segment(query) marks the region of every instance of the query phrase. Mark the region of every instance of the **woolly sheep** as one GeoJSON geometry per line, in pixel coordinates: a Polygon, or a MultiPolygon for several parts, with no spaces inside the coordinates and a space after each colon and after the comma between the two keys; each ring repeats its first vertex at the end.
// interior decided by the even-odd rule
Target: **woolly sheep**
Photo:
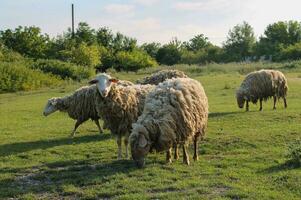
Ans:
{"type": "Polygon", "coordinates": [[[260,112],[262,109],[262,101],[265,101],[272,97],[273,97],[274,103],[273,109],[276,109],[276,104],[277,98],[283,98],[284,102],[284,107],[287,108],[286,94],[287,96],[288,87],[287,80],[282,72],[274,70],[259,70],[261,71],[256,71],[248,74],[243,81],[240,87],[236,93],[236,97],[239,108],[243,108],[246,101],[246,111],[250,110],[249,109],[249,101],[256,104],[259,99],[260,105],[260,112]]]}
{"type": "Polygon", "coordinates": [[[126,158],[128,158],[128,138],[131,128],[132,123],[136,121],[138,117],[142,112],[144,105],[145,98],[149,91],[153,89],[156,86],[148,85],[131,85],[126,87],[121,85],[115,84],[119,81],[117,79],[113,79],[110,75],[104,73],[97,75],[95,79],[90,81],[90,84],[96,84],[97,88],[103,99],[103,101],[96,100],[96,107],[98,114],[104,121],[104,122],[113,135],[115,135],[118,147],[118,159],[122,158],[121,142],[123,135],[124,137],[125,150],[126,158]]]}
{"type": "Polygon", "coordinates": [[[183,149],[183,162],[189,165],[189,157],[187,151],[188,142],[192,139],[194,142],[194,161],[198,160],[198,155],[197,151],[198,147],[198,139],[204,137],[208,118],[208,99],[202,86],[198,81],[188,78],[178,78],[174,79],[170,79],[158,85],[153,91],[149,93],[145,101],[145,106],[142,115],[138,118],[137,122],[133,124],[133,128],[130,137],[130,141],[132,157],[138,167],[143,167],[146,155],[153,149],[157,151],[166,151],[166,161],[171,163],[171,151],[172,147],[175,147],[175,159],[178,159],[177,145],[182,145],[183,149]]]}
{"type": "MultiPolygon", "coordinates": [[[[99,124],[99,118],[96,108],[95,100],[102,101],[102,99],[97,90],[97,86],[85,86],[78,89],[71,95],[64,97],[54,97],[48,100],[43,113],[45,117],[56,111],[67,112],[70,118],[77,120],[74,128],[71,134],[73,138],[77,129],[81,124],[90,119],[94,121],[98,128],[100,133],[104,132],[103,131],[99,124]]],[[[133,85],[133,83],[129,81],[119,81],[118,85],[126,86],[133,85]]],[[[104,122],[104,128],[106,126],[104,122]]]]}
{"type": "Polygon", "coordinates": [[[153,74],[142,79],[138,80],[137,81],[138,84],[148,84],[157,85],[162,82],[168,79],[175,78],[187,78],[187,76],[184,72],[177,70],[162,70],[153,74]]]}
{"type": "Polygon", "coordinates": [[[75,91],[73,94],[63,97],[54,97],[48,100],[43,112],[44,116],[47,116],[54,112],[58,110],[62,112],[67,112],[70,118],[77,120],[74,128],[71,134],[74,138],[76,129],[84,122],[90,119],[94,121],[98,128],[100,133],[104,132],[103,131],[99,124],[99,118],[95,106],[95,96],[100,96],[97,91],[96,86],[84,86],[75,91]]]}

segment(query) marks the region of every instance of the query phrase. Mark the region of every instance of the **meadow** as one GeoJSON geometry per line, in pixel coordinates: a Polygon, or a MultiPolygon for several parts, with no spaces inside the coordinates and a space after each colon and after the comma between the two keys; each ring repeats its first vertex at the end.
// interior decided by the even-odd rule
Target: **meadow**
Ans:
{"type": "MultiPolygon", "coordinates": [[[[301,68],[294,63],[282,65],[272,64],[266,66],[258,63],[245,65],[232,63],[223,65],[209,65],[204,67],[186,66],[176,66],[203,84],[209,100],[209,119],[206,137],[200,144],[199,148],[200,158],[198,162],[191,161],[191,165],[187,166],[182,163],[181,150],[179,160],[169,164],[165,164],[165,153],[153,153],[148,156],[145,168],[137,169],[131,160],[116,160],[117,148],[114,138],[107,129],[101,136],[97,131],[97,127],[90,121],[82,125],[73,139],[68,137],[75,122],[67,117],[65,113],[55,113],[46,118],[42,116],[42,112],[48,98],[55,96],[63,96],[70,93],[84,83],[39,90],[35,91],[0,94],[0,198],[39,199],[172,199],[301,199],[301,169],[288,161],[286,156],[288,144],[301,138],[301,68]],[[277,110],[272,110],[272,99],[263,104],[263,112],[258,112],[259,105],[250,104],[250,113],[240,109],[236,106],[235,91],[246,73],[262,67],[279,68],[287,75],[289,85],[288,102],[288,108],[284,109],[282,100],[277,105],[277,110]]],[[[150,69],[131,73],[111,71],[113,75],[119,78],[133,81],[150,73],[155,69],[150,69]]],[[[189,152],[192,159],[192,145],[189,152]]]]}

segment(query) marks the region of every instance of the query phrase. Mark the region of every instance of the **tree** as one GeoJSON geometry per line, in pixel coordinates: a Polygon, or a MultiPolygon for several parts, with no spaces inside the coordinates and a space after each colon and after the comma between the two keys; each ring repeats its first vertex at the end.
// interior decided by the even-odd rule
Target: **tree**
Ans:
{"type": "Polygon", "coordinates": [[[299,42],[301,41],[301,25],[299,22],[295,21],[290,21],[286,22],[284,21],[280,21],[275,23],[268,25],[264,32],[264,36],[261,36],[259,41],[257,45],[257,55],[271,55],[275,58],[274,59],[278,57],[278,55],[282,49],[299,42]]]}
{"type": "Polygon", "coordinates": [[[255,39],[253,28],[246,22],[241,23],[243,24],[239,24],[235,26],[234,27],[234,28],[229,31],[227,39],[223,46],[224,47],[228,62],[229,61],[240,61],[252,55],[255,44],[256,38],[255,39]]]}
{"type": "Polygon", "coordinates": [[[212,45],[209,41],[207,37],[206,37],[202,34],[200,34],[193,37],[193,38],[188,41],[190,42],[185,42],[183,45],[186,49],[191,51],[195,51],[195,52],[208,47],[211,45],[212,45]]]}
{"type": "Polygon", "coordinates": [[[157,53],[161,45],[160,43],[153,42],[151,43],[144,43],[141,47],[141,49],[148,53],[152,58],[156,58],[157,53]]]}
{"type": "Polygon", "coordinates": [[[100,54],[99,47],[96,45],[92,45],[88,46],[87,44],[83,42],[76,47],[71,48],[71,50],[62,50],[60,53],[63,60],[75,63],[79,65],[90,66],[95,67],[100,64],[100,54]]]}
{"type": "Polygon", "coordinates": [[[81,22],[78,24],[78,28],[76,30],[75,35],[75,39],[77,44],[82,44],[80,43],[84,42],[89,45],[95,44],[97,40],[95,34],[95,30],[90,27],[86,22],[81,22]]]}
{"type": "Polygon", "coordinates": [[[159,49],[156,56],[156,60],[161,64],[170,65],[178,64],[181,59],[181,53],[179,49],[179,45],[174,43],[175,42],[168,43],[170,44],[165,45],[159,49]]]}
{"type": "Polygon", "coordinates": [[[42,34],[40,28],[32,26],[30,27],[24,27],[20,26],[14,30],[8,29],[4,31],[0,31],[0,39],[6,47],[7,47],[23,55],[34,58],[42,58],[46,57],[46,54],[49,48],[49,36],[45,34],[46,35],[42,34]]]}
{"type": "Polygon", "coordinates": [[[105,27],[103,27],[99,29],[98,30],[96,33],[96,39],[99,45],[103,46],[107,48],[111,48],[112,46],[113,41],[114,37],[113,33],[112,32],[109,28],[105,27]]]}

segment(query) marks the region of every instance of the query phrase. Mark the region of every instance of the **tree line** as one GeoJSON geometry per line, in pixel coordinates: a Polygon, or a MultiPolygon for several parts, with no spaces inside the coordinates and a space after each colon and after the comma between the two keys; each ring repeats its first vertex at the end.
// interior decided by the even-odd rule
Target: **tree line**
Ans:
{"type": "Polygon", "coordinates": [[[237,25],[229,30],[226,41],[221,46],[217,46],[211,43],[206,35],[200,34],[195,36],[188,41],[180,41],[176,38],[172,39],[168,44],[162,44],[155,42],[138,45],[137,40],[118,32],[114,33],[107,27],[102,27],[96,30],[92,28],[86,22],[79,22],[73,38],[71,28],[61,35],[53,38],[46,34],[42,33],[40,28],[35,26],[25,27],[20,26],[14,29],[0,30],[0,60],[1,58],[1,51],[10,50],[15,52],[21,55],[35,60],[42,59],[53,59],[95,68],[102,72],[111,67],[117,70],[135,71],[142,68],[151,67],[159,64],[163,65],[186,64],[203,64],[213,62],[219,63],[247,61],[268,60],[274,61],[291,60],[301,59],[301,23],[297,21],[279,21],[268,25],[262,35],[256,40],[253,28],[246,22],[237,25]]]}

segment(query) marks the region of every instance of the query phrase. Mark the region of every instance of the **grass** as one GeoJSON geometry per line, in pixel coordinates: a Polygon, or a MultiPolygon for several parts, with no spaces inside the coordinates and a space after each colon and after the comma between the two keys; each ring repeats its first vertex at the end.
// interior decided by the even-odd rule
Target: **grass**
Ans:
{"type": "MultiPolygon", "coordinates": [[[[43,199],[147,199],[287,199],[300,199],[301,193],[301,169],[288,163],[286,157],[288,144],[300,138],[301,122],[301,92],[301,73],[295,70],[285,72],[288,78],[290,89],[288,99],[288,109],[283,109],[283,101],[277,104],[277,110],[272,110],[272,101],[265,102],[261,113],[257,105],[250,105],[250,112],[245,112],[237,108],[234,96],[235,90],[244,77],[236,69],[217,73],[207,73],[195,71],[188,73],[203,84],[209,99],[210,110],[209,121],[206,139],[199,146],[200,158],[198,162],[191,162],[191,166],[182,165],[181,159],[169,165],[164,164],[165,157],[164,153],[155,153],[148,156],[145,169],[137,169],[131,160],[116,160],[117,151],[115,142],[107,129],[104,134],[98,135],[96,126],[92,122],[88,122],[80,127],[78,133],[74,139],[68,137],[75,122],[62,113],[55,113],[46,118],[42,116],[42,111],[47,99],[54,96],[63,96],[73,91],[79,85],[72,87],[32,92],[26,92],[0,95],[0,198],[43,199]]],[[[132,81],[143,76],[148,72],[114,74],[117,76],[132,81]]],[[[189,155],[192,159],[192,147],[189,155]]]]}

